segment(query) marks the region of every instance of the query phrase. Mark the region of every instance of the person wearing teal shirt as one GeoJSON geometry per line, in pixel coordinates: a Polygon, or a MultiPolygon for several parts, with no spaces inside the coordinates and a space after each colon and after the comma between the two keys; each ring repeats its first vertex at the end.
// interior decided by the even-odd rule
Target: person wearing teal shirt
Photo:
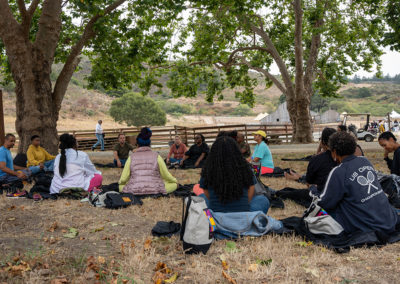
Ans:
{"type": "Polygon", "coordinates": [[[267,136],[265,132],[261,130],[259,130],[251,134],[255,135],[254,136],[254,140],[258,143],[256,144],[253,155],[250,159],[249,157],[249,162],[250,162],[254,165],[260,166],[260,168],[259,172],[261,175],[271,173],[273,172],[274,166],[272,155],[270,150],[266,143],[267,141],[266,136],[267,136]]]}

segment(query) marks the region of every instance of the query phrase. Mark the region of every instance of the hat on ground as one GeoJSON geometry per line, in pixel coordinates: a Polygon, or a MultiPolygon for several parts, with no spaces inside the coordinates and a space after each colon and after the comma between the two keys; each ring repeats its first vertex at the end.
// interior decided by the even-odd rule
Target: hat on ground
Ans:
{"type": "Polygon", "coordinates": [[[265,138],[266,138],[267,134],[263,131],[262,130],[258,130],[258,131],[252,133],[252,134],[256,134],[261,136],[265,138]]]}

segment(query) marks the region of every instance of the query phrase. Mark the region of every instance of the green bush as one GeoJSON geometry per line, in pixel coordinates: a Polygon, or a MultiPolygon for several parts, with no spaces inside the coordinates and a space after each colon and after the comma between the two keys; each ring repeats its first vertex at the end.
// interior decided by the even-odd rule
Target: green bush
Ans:
{"type": "Polygon", "coordinates": [[[113,100],[109,111],[114,120],[118,122],[125,122],[129,126],[141,126],[148,125],[157,126],[166,124],[166,114],[154,100],[148,97],[145,97],[137,93],[127,93],[121,97],[113,100]]]}
{"type": "Polygon", "coordinates": [[[158,101],[157,103],[161,108],[163,110],[167,113],[170,114],[191,114],[192,112],[192,107],[188,105],[179,104],[174,102],[166,101],[158,101]]]}
{"type": "Polygon", "coordinates": [[[232,113],[233,115],[242,116],[247,116],[252,114],[252,110],[251,109],[248,105],[244,104],[241,104],[237,107],[236,107],[232,113]]]}

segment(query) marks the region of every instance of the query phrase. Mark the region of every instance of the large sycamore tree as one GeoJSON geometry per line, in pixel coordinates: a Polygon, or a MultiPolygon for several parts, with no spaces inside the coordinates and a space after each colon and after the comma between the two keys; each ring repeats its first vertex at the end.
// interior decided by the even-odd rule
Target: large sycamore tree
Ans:
{"type": "Polygon", "coordinates": [[[382,52],[378,44],[384,28],[381,18],[381,1],[297,0],[197,0],[191,2],[188,8],[191,12],[186,26],[181,27],[181,40],[176,46],[175,54],[181,55],[177,62],[168,65],[154,66],[153,70],[168,69],[173,75],[168,83],[174,95],[195,96],[199,87],[205,88],[208,100],[212,100],[215,96],[222,100],[221,92],[228,86],[232,88],[242,86],[237,95],[242,102],[252,104],[254,100],[253,88],[258,82],[249,75],[249,71],[257,72],[265,77],[267,87],[274,83],[286,98],[287,106],[294,131],[293,141],[301,143],[313,142],[312,127],[309,109],[312,95],[317,92],[323,96],[335,96],[341,84],[346,83],[346,78],[361,68],[368,70],[376,66],[380,70],[382,52]],[[271,68],[275,64],[280,74],[272,74],[271,68]]]}
{"type": "Polygon", "coordinates": [[[19,151],[25,151],[29,144],[31,135],[36,134],[41,135],[44,146],[54,153],[57,152],[58,139],[57,134],[57,122],[62,102],[71,78],[78,66],[82,55],[88,56],[92,63],[92,73],[89,79],[90,84],[100,81],[105,88],[131,87],[131,83],[139,78],[146,67],[165,61],[167,56],[165,47],[169,43],[177,16],[182,8],[180,1],[160,0],[36,0],[29,1],[18,0],[0,0],[0,65],[1,77],[3,81],[11,80],[15,81],[16,105],[16,130],[20,138],[19,151]],[[53,84],[50,77],[53,63],[63,64],[63,68],[53,84]]]}

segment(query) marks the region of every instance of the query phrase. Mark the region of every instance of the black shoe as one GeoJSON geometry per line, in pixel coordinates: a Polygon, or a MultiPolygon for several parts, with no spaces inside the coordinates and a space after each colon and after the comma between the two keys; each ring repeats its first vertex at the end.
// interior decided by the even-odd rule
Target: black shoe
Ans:
{"type": "Polygon", "coordinates": [[[95,148],[91,147],[91,149],[93,152],[95,148]]]}

